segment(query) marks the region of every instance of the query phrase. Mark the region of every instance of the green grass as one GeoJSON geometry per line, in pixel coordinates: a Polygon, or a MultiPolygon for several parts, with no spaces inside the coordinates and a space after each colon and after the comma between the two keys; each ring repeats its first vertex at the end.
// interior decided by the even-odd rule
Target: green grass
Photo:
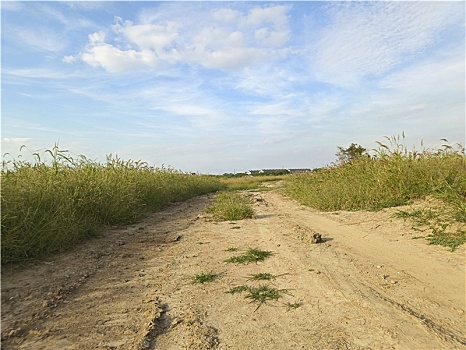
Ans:
{"type": "Polygon", "coordinates": [[[254,287],[244,285],[236,286],[226,292],[232,294],[247,292],[245,296],[246,299],[250,299],[252,303],[257,303],[258,305],[255,311],[259,310],[259,307],[271,300],[277,300],[282,297],[283,294],[289,294],[288,289],[279,289],[271,287],[267,285],[262,285],[258,287],[254,287]]]}
{"type": "Polygon", "coordinates": [[[226,293],[233,294],[241,293],[245,291],[248,291],[250,287],[249,286],[241,285],[240,286],[236,286],[227,291],[226,293]]]}
{"type": "Polygon", "coordinates": [[[276,182],[285,179],[288,175],[275,176],[269,175],[271,176],[251,176],[237,177],[231,178],[219,177],[219,181],[227,186],[227,190],[231,191],[246,190],[265,190],[265,188],[260,186],[265,182],[276,182]]]}
{"type": "Polygon", "coordinates": [[[230,263],[243,264],[256,263],[260,261],[264,261],[269,256],[273,255],[273,252],[269,251],[263,251],[256,249],[249,248],[246,252],[245,254],[229,258],[224,261],[230,263]]]}
{"type": "Polygon", "coordinates": [[[193,282],[196,283],[204,284],[205,283],[213,282],[218,279],[222,277],[223,277],[224,273],[221,273],[215,274],[211,272],[209,273],[202,273],[197,275],[193,278],[193,282]]]}
{"type": "Polygon", "coordinates": [[[220,192],[217,196],[213,205],[206,208],[206,212],[213,214],[214,220],[221,221],[226,221],[239,220],[249,218],[254,218],[255,213],[249,200],[236,193],[230,192],[220,192]]]}
{"type": "Polygon", "coordinates": [[[403,139],[396,137],[387,138],[389,145],[378,142],[379,146],[373,157],[362,157],[354,161],[331,166],[309,174],[302,174],[287,177],[285,193],[296,199],[302,204],[325,211],[348,210],[378,210],[384,208],[410,204],[415,200],[431,196],[440,200],[451,209],[451,215],[442,215],[430,219],[431,233],[429,243],[445,245],[452,248],[464,243],[464,223],[466,223],[466,158],[464,149],[461,144],[454,147],[447,144],[440,149],[408,150],[403,143],[403,139]],[[452,232],[443,228],[446,217],[452,232]]]}
{"type": "Polygon", "coordinates": [[[226,251],[231,252],[235,252],[239,250],[239,249],[235,247],[231,247],[225,250],[226,251]]]}
{"type": "Polygon", "coordinates": [[[124,161],[117,157],[108,156],[106,163],[99,163],[89,160],[84,156],[72,157],[69,152],[60,150],[57,146],[41,155],[37,153],[32,154],[33,161],[26,161],[4,157],[1,175],[1,264],[25,261],[30,258],[39,258],[68,249],[87,239],[97,236],[105,225],[121,225],[134,223],[141,219],[149,212],[160,210],[173,202],[185,200],[191,197],[224,189],[224,185],[212,177],[202,176],[192,176],[170,168],[153,168],[144,163],[130,160],[124,161]]]}
{"type": "Polygon", "coordinates": [[[407,220],[411,220],[413,224],[413,228],[417,230],[430,232],[426,237],[429,243],[449,247],[452,251],[462,244],[466,243],[466,227],[465,223],[458,219],[456,210],[452,206],[440,205],[435,205],[430,208],[415,209],[407,210],[398,210],[393,216],[407,220]]]}
{"type": "Polygon", "coordinates": [[[246,278],[249,280],[256,280],[254,281],[261,280],[274,280],[278,277],[285,275],[287,273],[279,275],[274,275],[270,273],[258,273],[256,274],[252,274],[247,276],[246,278]]]}

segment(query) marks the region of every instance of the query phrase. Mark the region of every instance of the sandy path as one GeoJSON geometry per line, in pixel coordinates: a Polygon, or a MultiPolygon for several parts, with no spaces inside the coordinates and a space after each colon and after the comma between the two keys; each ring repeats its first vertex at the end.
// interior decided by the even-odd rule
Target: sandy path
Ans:
{"type": "Polygon", "coordinates": [[[452,253],[441,247],[427,245],[424,239],[411,239],[417,234],[401,221],[390,217],[390,210],[373,213],[322,213],[298,205],[274,191],[253,193],[256,219],[217,223],[205,219],[204,209],[214,196],[199,197],[154,214],[138,225],[109,229],[103,237],[87,243],[73,251],[27,267],[4,267],[2,271],[2,349],[9,349],[330,349],[466,349],[465,320],[465,247],[452,253]],[[260,285],[245,278],[254,273],[284,274],[273,281],[272,287],[289,290],[277,301],[270,301],[258,308],[241,294],[224,293],[237,285],[260,285]],[[259,264],[239,265],[223,262],[228,258],[241,253],[226,251],[233,247],[241,249],[254,248],[273,251],[274,255],[259,264]],[[223,277],[212,283],[194,284],[192,278],[202,272],[224,273],[223,277]],[[325,237],[322,244],[309,243],[309,228],[325,237]],[[287,303],[301,305],[295,309],[286,308],[287,303]]]}

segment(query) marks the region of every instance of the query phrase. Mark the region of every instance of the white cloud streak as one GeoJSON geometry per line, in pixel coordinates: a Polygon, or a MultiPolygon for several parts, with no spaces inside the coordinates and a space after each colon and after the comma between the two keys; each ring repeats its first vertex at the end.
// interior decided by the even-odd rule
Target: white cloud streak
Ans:
{"type": "Polygon", "coordinates": [[[314,34],[310,44],[310,63],[318,80],[324,81],[343,86],[353,86],[360,83],[363,78],[367,76],[383,74],[399,64],[405,62],[437,41],[440,33],[448,23],[456,23],[461,16],[456,5],[451,3],[435,2],[361,2],[357,3],[330,3],[328,12],[330,24],[314,34]]]}

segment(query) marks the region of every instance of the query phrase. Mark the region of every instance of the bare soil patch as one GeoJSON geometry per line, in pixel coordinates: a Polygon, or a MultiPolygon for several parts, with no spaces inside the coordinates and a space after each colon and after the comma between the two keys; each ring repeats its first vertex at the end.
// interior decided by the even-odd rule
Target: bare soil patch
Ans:
{"type": "Polygon", "coordinates": [[[303,207],[273,191],[247,193],[254,202],[256,218],[232,222],[213,222],[205,212],[205,208],[212,203],[214,196],[204,196],[171,206],[166,210],[152,215],[136,226],[109,228],[103,236],[62,255],[25,266],[2,267],[2,349],[168,349],[466,349],[465,325],[465,248],[461,247],[453,253],[442,247],[428,245],[424,239],[412,239],[420,234],[403,221],[391,217],[392,209],[376,212],[346,212],[324,213],[303,207]],[[262,261],[248,264],[229,263],[224,261],[250,248],[274,252],[262,261]],[[266,302],[260,306],[244,292],[226,293],[236,286],[248,286],[259,292],[280,291],[278,298],[261,295],[266,302]],[[194,278],[201,274],[220,274],[212,282],[195,283],[194,278]],[[267,280],[251,276],[274,276],[267,280]]]}

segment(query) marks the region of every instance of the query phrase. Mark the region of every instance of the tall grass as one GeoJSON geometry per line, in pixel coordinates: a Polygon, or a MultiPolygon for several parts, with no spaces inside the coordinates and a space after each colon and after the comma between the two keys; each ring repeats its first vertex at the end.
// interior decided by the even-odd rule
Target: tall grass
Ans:
{"type": "MultiPolygon", "coordinates": [[[[375,152],[373,157],[363,157],[351,162],[338,164],[310,174],[306,174],[289,177],[287,183],[287,194],[304,204],[324,211],[341,210],[377,210],[382,208],[405,205],[410,203],[414,200],[431,196],[441,199],[454,213],[453,217],[459,222],[466,222],[466,160],[464,148],[460,145],[453,147],[447,144],[438,149],[409,150],[399,137],[386,137],[390,144],[378,142],[379,148],[375,152]]],[[[464,231],[460,236],[464,236],[464,231]]]]}
{"type": "Polygon", "coordinates": [[[102,164],[90,160],[83,156],[72,158],[67,151],[61,152],[56,145],[53,149],[46,152],[53,157],[51,162],[46,162],[35,152],[33,163],[15,159],[4,161],[1,174],[1,228],[1,258],[2,264],[21,261],[33,257],[41,257],[70,248],[85,239],[95,236],[104,225],[114,225],[135,223],[149,212],[161,209],[173,202],[185,200],[191,197],[223,189],[225,186],[211,177],[190,175],[168,168],[159,168],[149,167],[146,163],[129,160],[125,161],[117,157],[108,156],[106,162],[102,164]]]}

